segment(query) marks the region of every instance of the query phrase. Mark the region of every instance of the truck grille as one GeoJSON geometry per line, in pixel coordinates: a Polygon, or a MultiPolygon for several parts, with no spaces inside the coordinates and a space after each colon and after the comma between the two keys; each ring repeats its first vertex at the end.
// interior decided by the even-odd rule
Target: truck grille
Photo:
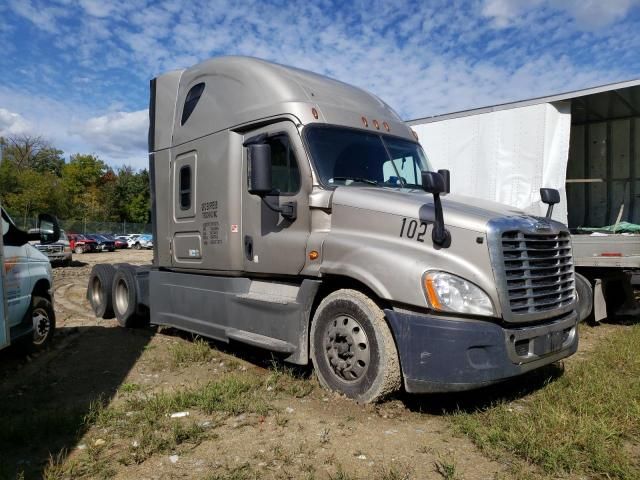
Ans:
{"type": "Polygon", "coordinates": [[[63,245],[56,244],[52,244],[50,245],[36,245],[36,248],[42,252],[46,254],[59,253],[63,252],[63,245]]]}
{"type": "Polygon", "coordinates": [[[527,233],[520,231],[507,231],[502,233],[502,255],[504,263],[508,302],[512,313],[516,315],[541,313],[565,307],[573,302],[575,297],[574,277],[570,238],[569,232],[550,233],[527,233]]]}

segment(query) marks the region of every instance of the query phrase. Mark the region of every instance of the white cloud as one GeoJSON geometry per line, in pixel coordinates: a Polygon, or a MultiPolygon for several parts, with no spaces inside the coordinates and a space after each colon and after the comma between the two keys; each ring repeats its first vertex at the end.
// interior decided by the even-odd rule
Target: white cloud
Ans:
{"type": "Polygon", "coordinates": [[[492,19],[496,27],[503,28],[518,24],[522,19],[523,15],[542,5],[550,9],[564,11],[574,18],[578,27],[587,30],[598,29],[609,25],[616,21],[621,19],[634,7],[640,5],[640,0],[484,0],[482,11],[483,15],[492,19]]]}
{"type": "Polygon", "coordinates": [[[122,111],[109,113],[99,116],[89,118],[77,124],[71,129],[70,133],[77,135],[90,147],[95,151],[100,152],[112,161],[133,160],[134,166],[139,168],[146,166],[147,160],[148,109],[131,112],[122,111]]]}
{"type": "Polygon", "coordinates": [[[0,108],[0,136],[6,136],[27,133],[31,128],[29,123],[22,115],[15,113],[3,108],[0,108]]]}

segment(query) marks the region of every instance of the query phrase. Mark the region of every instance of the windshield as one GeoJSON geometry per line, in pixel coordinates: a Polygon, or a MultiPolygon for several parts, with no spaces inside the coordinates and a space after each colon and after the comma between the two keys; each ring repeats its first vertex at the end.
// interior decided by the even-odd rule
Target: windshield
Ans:
{"type": "Polygon", "coordinates": [[[421,188],[421,170],[431,170],[426,156],[418,143],[386,135],[376,134],[348,128],[311,126],[304,129],[311,156],[322,184],[326,186],[361,184],[396,187],[421,188]]]}

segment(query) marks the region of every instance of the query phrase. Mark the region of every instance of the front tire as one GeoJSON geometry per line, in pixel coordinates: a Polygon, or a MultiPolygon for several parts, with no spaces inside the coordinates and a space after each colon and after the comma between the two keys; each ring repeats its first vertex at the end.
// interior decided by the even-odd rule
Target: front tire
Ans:
{"type": "Polygon", "coordinates": [[[76,254],[80,254],[84,253],[84,250],[82,246],[76,246],[74,250],[74,251],[76,254]]]}
{"type": "Polygon", "coordinates": [[[44,349],[51,343],[55,330],[55,313],[51,301],[44,297],[36,296],[32,296],[31,311],[31,315],[34,329],[31,343],[30,350],[35,351],[39,351],[44,349]]]}
{"type": "Polygon", "coordinates": [[[401,372],[396,346],[382,311],[374,301],[358,290],[342,289],[332,293],[322,300],[315,313],[311,328],[311,356],[319,382],[325,388],[342,393],[348,397],[363,403],[377,402],[401,388],[401,372]]]}

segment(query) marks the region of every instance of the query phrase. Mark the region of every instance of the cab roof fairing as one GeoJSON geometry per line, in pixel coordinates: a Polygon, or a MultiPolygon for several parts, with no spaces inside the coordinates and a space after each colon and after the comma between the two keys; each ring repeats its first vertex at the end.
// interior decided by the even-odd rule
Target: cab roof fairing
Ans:
{"type": "Polygon", "coordinates": [[[156,151],[183,143],[216,132],[269,118],[293,114],[305,125],[316,123],[326,123],[385,133],[384,122],[389,125],[391,134],[414,140],[411,131],[394,110],[377,97],[361,89],[333,79],[310,72],[249,57],[221,57],[205,61],[188,69],[169,72],[159,76],[153,81],[151,98],[156,104],[149,107],[153,117],[151,125],[150,151],[156,151]],[[187,93],[195,84],[205,81],[205,88],[197,106],[185,124],[181,125],[182,110],[187,93]],[[316,108],[318,119],[312,114],[312,108],[316,108]],[[373,120],[377,120],[379,129],[375,128],[373,120]],[[366,118],[368,125],[364,125],[362,117],[366,118]]]}

